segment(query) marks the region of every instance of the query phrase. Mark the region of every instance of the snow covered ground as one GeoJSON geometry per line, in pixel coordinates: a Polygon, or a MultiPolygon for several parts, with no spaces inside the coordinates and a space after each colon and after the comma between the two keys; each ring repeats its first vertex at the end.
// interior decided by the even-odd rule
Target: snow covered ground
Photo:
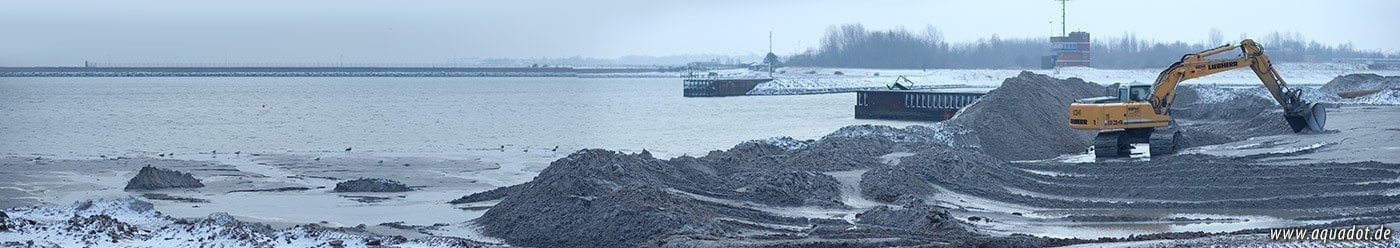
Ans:
{"type": "Polygon", "coordinates": [[[482,243],[457,238],[441,237],[429,237],[410,239],[400,237],[387,237],[363,232],[361,228],[328,228],[310,224],[277,230],[262,224],[241,222],[225,213],[213,213],[204,218],[190,219],[176,219],[156,211],[151,203],[132,197],[83,201],[67,205],[55,205],[9,209],[0,213],[0,245],[7,247],[37,246],[84,247],[327,247],[338,243],[346,247],[368,247],[374,245],[398,245],[406,247],[477,247],[482,243]]]}
{"type": "MultiPolygon", "coordinates": [[[[992,69],[932,69],[928,70],[904,69],[823,68],[805,67],[786,67],[777,69],[780,73],[773,74],[774,81],[758,85],[749,95],[773,95],[845,92],[860,90],[883,89],[901,75],[913,81],[916,87],[925,88],[994,88],[1007,78],[1014,77],[1022,71],[1030,71],[1059,78],[1078,77],[1090,82],[1105,84],[1138,82],[1149,83],[1156,79],[1162,68],[1139,69],[1104,69],[1076,67],[1046,70],[992,69]],[[844,75],[834,75],[837,71],[844,75]]],[[[1359,64],[1331,63],[1279,63],[1276,68],[1290,85],[1320,86],[1338,76],[1355,73],[1373,73],[1385,76],[1400,75],[1400,70],[1370,70],[1359,64]]],[[[1218,85],[1260,85],[1257,77],[1251,70],[1234,70],[1188,81],[1184,84],[1193,85],[1213,84],[1218,85]]],[[[726,71],[721,74],[737,77],[768,77],[767,73],[758,72],[726,71]]]]}

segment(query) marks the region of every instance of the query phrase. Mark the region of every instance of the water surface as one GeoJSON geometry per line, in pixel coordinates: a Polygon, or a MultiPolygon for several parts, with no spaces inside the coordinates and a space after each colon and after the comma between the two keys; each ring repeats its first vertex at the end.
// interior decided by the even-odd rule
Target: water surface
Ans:
{"type": "Polygon", "coordinates": [[[779,136],[814,139],[847,125],[872,123],[903,126],[917,123],[852,119],[853,94],[703,98],[682,98],[680,79],[485,78],[224,78],[0,78],[0,154],[35,154],[69,156],[95,156],[103,154],[207,153],[214,150],[225,152],[328,152],[353,147],[354,151],[447,153],[476,149],[498,149],[504,145],[508,150],[600,148],[633,151],[649,149],[662,155],[698,154],[715,149],[726,149],[742,141],[779,136]]]}

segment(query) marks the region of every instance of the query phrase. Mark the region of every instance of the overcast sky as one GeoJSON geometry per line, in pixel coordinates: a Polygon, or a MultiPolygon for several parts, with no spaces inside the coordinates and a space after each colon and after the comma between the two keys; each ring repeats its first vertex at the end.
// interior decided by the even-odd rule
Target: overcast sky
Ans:
{"type": "MultiPolygon", "coordinates": [[[[609,58],[627,55],[722,54],[766,53],[769,30],[774,33],[774,51],[784,56],[816,45],[827,26],[858,22],[873,30],[901,26],[920,33],[927,24],[938,27],[950,42],[965,42],[997,34],[1001,37],[1048,37],[1059,32],[1059,3],[1051,0],[901,1],[544,1],[522,0],[476,1],[186,1],[140,0],[132,1],[0,1],[0,66],[81,65],[82,61],[147,62],[159,61],[204,62],[263,61],[267,62],[402,61],[441,62],[452,58],[485,57],[529,58],[578,56],[609,58]]],[[[1092,32],[1094,37],[1121,37],[1128,31],[1144,39],[1203,42],[1211,28],[1220,28],[1228,40],[1237,40],[1243,32],[1255,37],[1274,31],[1294,31],[1329,45],[1351,42],[1358,48],[1400,52],[1400,1],[1388,0],[1327,1],[1323,0],[1230,1],[1208,0],[1161,1],[1075,0],[1068,3],[1068,29],[1092,32]]]]}

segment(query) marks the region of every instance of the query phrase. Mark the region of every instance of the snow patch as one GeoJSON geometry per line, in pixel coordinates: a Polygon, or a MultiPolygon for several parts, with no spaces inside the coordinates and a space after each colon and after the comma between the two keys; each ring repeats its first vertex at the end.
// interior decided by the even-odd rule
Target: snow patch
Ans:
{"type": "Polygon", "coordinates": [[[57,205],[15,208],[3,211],[8,218],[0,219],[9,230],[0,232],[0,243],[34,243],[41,246],[83,247],[98,246],[125,247],[314,247],[325,246],[334,241],[342,242],[346,247],[365,247],[373,240],[386,245],[453,247],[479,246],[485,243],[450,237],[430,237],[408,240],[401,237],[388,237],[372,234],[359,229],[327,228],[312,224],[298,226],[276,231],[264,224],[241,222],[226,213],[219,212],[197,220],[183,220],[172,218],[155,211],[152,204],[133,197],[82,201],[69,205],[57,205]],[[441,242],[445,239],[456,242],[441,242]]]}
{"type": "Polygon", "coordinates": [[[814,142],[813,140],[799,141],[790,137],[773,137],[771,138],[745,141],[743,144],[765,144],[777,146],[785,149],[786,150],[797,150],[806,148],[814,142]]]}

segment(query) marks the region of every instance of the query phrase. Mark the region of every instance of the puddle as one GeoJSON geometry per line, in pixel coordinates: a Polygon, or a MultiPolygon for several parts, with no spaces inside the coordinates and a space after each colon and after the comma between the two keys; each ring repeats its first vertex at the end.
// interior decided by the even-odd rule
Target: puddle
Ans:
{"type": "MultiPolygon", "coordinates": [[[[1168,232],[1229,232],[1248,229],[1298,226],[1305,225],[1324,224],[1331,220],[1309,221],[1287,220],[1288,216],[1300,215],[1298,213],[1239,210],[1190,210],[1195,212],[1184,212],[1177,210],[1150,209],[1148,210],[1049,210],[1026,214],[1022,216],[1006,215],[990,215],[991,222],[971,222],[991,234],[1008,235],[1017,233],[1058,238],[1071,238],[1092,239],[1108,237],[1121,238],[1138,235],[1168,232]],[[1151,220],[1132,221],[1098,222],[1077,222],[1064,219],[1071,215],[1108,216],[1152,216],[1151,220]]],[[[966,219],[966,214],[959,218],[966,219]]]]}
{"type": "Polygon", "coordinates": [[[1130,156],[1121,158],[1113,158],[1099,159],[1095,156],[1093,146],[1088,147],[1084,153],[1070,154],[1061,155],[1055,158],[1040,160],[1010,161],[1015,163],[1038,162],[1080,163],[1105,162],[1125,162],[1150,161],[1150,151],[1148,143],[1136,143],[1131,145],[1130,156]]]}

